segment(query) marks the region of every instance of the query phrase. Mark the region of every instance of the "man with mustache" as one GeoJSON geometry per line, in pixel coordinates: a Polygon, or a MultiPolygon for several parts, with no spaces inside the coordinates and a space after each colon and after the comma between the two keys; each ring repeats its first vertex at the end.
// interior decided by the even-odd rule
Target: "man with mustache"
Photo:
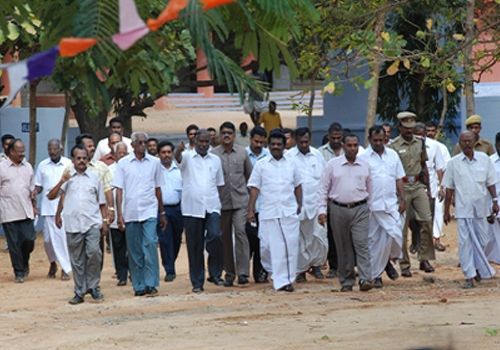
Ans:
{"type": "MultiPolygon", "coordinates": [[[[479,115],[475,114],[468,117],[465,121],[465,125],[467,130],[472,132],[474,136],[474,142],[473,147],[475,151],[480,151],[485,153],[490,156],[494,154],[495,150],[492,144],[488,141],[480,137],[482,119],[479,115]]],[[[458,143],[453,149],[453,157],[461,152],[460,143],[458,143]]]]}
{"type": "Polygon", "coordinates": [[[446,189],[444,217],[445,225],[451,221],[450,209],[453,195],[455,199],[455,213],[458,229],[460,265],[465,277],[464,288],[474,288],[474,280],[479,281],[483,278],[492,278],[497,271],[488,263],[484,249],[488,241],[488,229],[487,216],[496,216],[499,210],[498,201],[495,185],[497,181],[493,163],[484,152],[474,151],[475,137],[472,131],[465,131],[460,134],[459,142],[461,153],[453,157],[448,163],[444,178],[444,185],[446,189]],[[490,196],[493,203],[490,210],[490,196]]]}

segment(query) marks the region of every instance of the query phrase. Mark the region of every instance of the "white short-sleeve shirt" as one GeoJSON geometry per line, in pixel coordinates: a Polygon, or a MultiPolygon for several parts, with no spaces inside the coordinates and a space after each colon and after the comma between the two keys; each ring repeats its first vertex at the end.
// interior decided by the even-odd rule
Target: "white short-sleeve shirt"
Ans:
{"type": "Polygon", "coordinates": [[[426,163],[428,169],[431,195],[432,198],[436,198],[438,194],[438,182],[437,171],[445,171],[446,163],[443,156],[443,153],[439,144],[439,142],[429,138],[425,138],[425,142],[428,159],[426,163]]]}
{"type": "Polygon", "coordinates": [[[46,197],[50,191],[60,180],[65,169],[72,164],[71,160],[65,157],[61,157],[59,161],[55,164],[49,157],[40,162],[37,168],[35,179],[35,186],[38,186],[42,188],[40,206],[41,204],[41,216],[55,216],[58,204],[58,199],[50,200],[46,197]]]}
{"type": "Polygon", "coordinates": [[[162,190],[162,199],[164,205],[175,205],[180,203],[182,194],[182,179],[180,171],[178,167],[173,161],[169,169],[162,165],[162,174],[164,178],[164,183],[161,188],[162,190]]]}
{"type": "MultiPolygon", "coordinates": [[[[109,146],[109,141],[107,137],[105,138],[100,140],[97,145],[93,159],[95,161],[99,160],[105,155],[111,152],[111,150],[109,146]]],[[[127,137],[123,136],[122,137],[122,141],[126,144],[128,151],[128,153],[132,153],[133,149],[131,145],[131,139],[127,137]]]]}

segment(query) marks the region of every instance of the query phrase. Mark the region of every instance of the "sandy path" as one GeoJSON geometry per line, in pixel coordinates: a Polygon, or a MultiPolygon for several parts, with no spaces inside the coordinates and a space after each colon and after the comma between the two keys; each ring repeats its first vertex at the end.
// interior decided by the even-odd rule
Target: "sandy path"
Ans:
{"type": "Polygon", "coordinates": [[[8,253],[0,254],[0,349],[163,349],[167,348],[182,349],[248,349],[252,348],[279,349],[406,349],[424,345],[445,346],[451,341],[457,349],[500,349],[500,316],[499,280],[484,281],[476,290],[466,291],[460,288],[462,274],[456,267],[457,262],[453,226],[445,239],[452,246],[444,253],[438,253],[437,272],[433,275],[435,283],[423,282],[423,275],[416,271],[413,278],[387,282],[383,290],[373,290],[367,293],[338,293],[338,281],[312,281],[298,286],[296,293],[280,294],[272,291],[269,285],[251,285],[245,288],[228,288],[206,285],[206,293],[199,295],[191,295],[187,272],[186,248],[183,244],[178,262],[178,278],[172,283],[161,283],[160,296],[156,298],[132,297],[131,285],[116,288],[110,256],[106,254],[105,269],[102,276],[102,287],[106,300],[100,304],[89,302],[72,307],[66,302],[72,295],[72,282],[45,279],[48,267],[43,247],[43,239],[39,235],[32,259],[31,276],[23,285],[13,284],[8,253]]]}

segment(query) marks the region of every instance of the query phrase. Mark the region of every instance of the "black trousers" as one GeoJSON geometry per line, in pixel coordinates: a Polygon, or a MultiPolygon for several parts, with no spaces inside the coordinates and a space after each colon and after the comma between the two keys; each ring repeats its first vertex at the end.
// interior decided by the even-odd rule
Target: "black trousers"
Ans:
{"type": "Polygon", "coordinates": [[[190,281],[191,281],[193,288],[202,288],[204,283],[205,275],[204,252],[205,246],[208,253],[208,269],[210,277],[220,278],[222,274],[223,266],[222,239],[220,220],[220,214],[214,213],[206,213],[205,218],[197,218],[188,216],[184,216],[184,224],[186,236],[186,242],[188,254],[190,281]]]}
{"type": "MultiPolygon", "coordinates": [[[[330,222],[330,220],[327,220],[327,230],[328,246],[328,250],[327,257],[329,268],[336,271],[338,270],[338,260],[337,256],[335,240],[334,240],[332,228],[330,222]]],[[[329,219],[330,215],[328,212],[327,216],[329,219]]]]}
{"type": "Polygon", "coordinates": [[[26,219],[7,223],[3,223],[3,227],[6,237],[9,249],[9,253],[14,273],[16,277],[24,277],[29,271],[29,261],[30,255],[34,248],[35,237],[35,232],[33,220],[29,219],[26,219]]]}
{"type": "Polygon", "coordinates": [[[184,227],[182,212],[181,211],[180,204],[175,206],[170,206],[164,205],[164,210],[166,214],[168,222],[166,229],[162,230],[158,222],[157,231],[162,264],[166,273],[176,275],[175,264],[180,249],[184,227]]]}
{"type": "Polygon", "coordinates": [[[126,241],[126,237],[125,232],[114,228],[110,228],[110,233],[112,244],[114,264],[118,280],[121,281],[126,281],[128,276],[128,261],[126,241]]]}
{"type": "Polygon", "coordinates": [[[247,222],[245,226],[245,229],[249,243],[250,255],[250,259],[252,259],[252,271],[254,280],[257,281],[263,273],[267,274],[261,263],[260,248],[260,240],[258,236],[258,230],[259,226],[258,213],[255,214],[257,227],[252,226],[247,222]]]}

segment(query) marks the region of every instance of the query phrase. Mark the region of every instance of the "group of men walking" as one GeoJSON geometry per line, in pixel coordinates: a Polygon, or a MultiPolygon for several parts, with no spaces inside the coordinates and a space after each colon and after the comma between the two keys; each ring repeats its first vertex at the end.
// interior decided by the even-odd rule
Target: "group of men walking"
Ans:
{"type": "Polygon", "coordinates": [[[363,150],[357,136],[346,131],[336,122],[329,127],[326,143],[318,149],[311,146],[311,131],[307,128],[297,128],[288,138],[280,127],[267,131],[258,125],[251,129],[247,148],[238,144],[236,126],[228,121],[219,127],[219,145],[215,146],[209,131],[190,124],[186,131],[189,143],[175,146],[170,142],[151,139],[143,132],[134,132],[130,139],[123,136],[123,123],[117,118],[110,120],[110,135],[96,146],[92,135],[79,135],[68,159],[64,157],[61,143],[55,139],[48,142],[48,157],[39,164],[36,173],[24,159],[24,143],[8,134],[1,138],[5,153],[0,164],[0,217],[5,231],[16,282],[21,283],[29,276],[29,257],[34,245],[35,233],[33,221],[37,213],[44,221],[44,246],[50,263],[48,277],[55,278],[59,262],[63,281],[73,274],[75,294],[70,304],[83,303],[86,293],[99,302],[104,297],[100,289],[100,277],[106,244],[111,247],[118,286],[125,286],[130,276],[135,296],[155,296],[160,282],[160,260],[165,272],[164,281],[170,282],[176,279],[175,263],[184,231],[193,293],[203,292],[205,280],[219,286],[247,285],[252,277],[256,284],[271,281],[275,290],[292,292],[295,283],[306,282],[308,274],[317,279],[326,278],[321,269],[328,263],[327,278],[339,277],[342,292],[352,291],[357,277],[360,291],[383,287],[382,276],[384,270],[392,280],[400,277],[392,263],[399,261],[402,276],[411,278],[410,252],[418,253],[419,269],[427,273],[434,272],[435,250],[446,249],[440,240],[443,224],[450,221],[450,206],[454,202],[458,228],[460,263],[466,278],[466,287],[474,287],[474,281],[494,276],[495,270],[488,261],[500,263],[500,225],[495,215],[498,211],[496,181],[500,174],[500,134],[491,160],[482,150],[492,153],[487,142],[479,137],[481,119],[474,115],[465,122],[469,130],[461,134],[456,156],[451,159],[445,146],[435,140],[437,125],[416,123],[416,115],[410,112],[398,113],[399,136],[392,140],[389,126],[375,126],[369,129],[369,146],[363,150]],[[407,242],[409,228],[412,232],[410,248],[407,242]],[[208,254],[207,275],[205,269],[205,249],[208,254]]]}

